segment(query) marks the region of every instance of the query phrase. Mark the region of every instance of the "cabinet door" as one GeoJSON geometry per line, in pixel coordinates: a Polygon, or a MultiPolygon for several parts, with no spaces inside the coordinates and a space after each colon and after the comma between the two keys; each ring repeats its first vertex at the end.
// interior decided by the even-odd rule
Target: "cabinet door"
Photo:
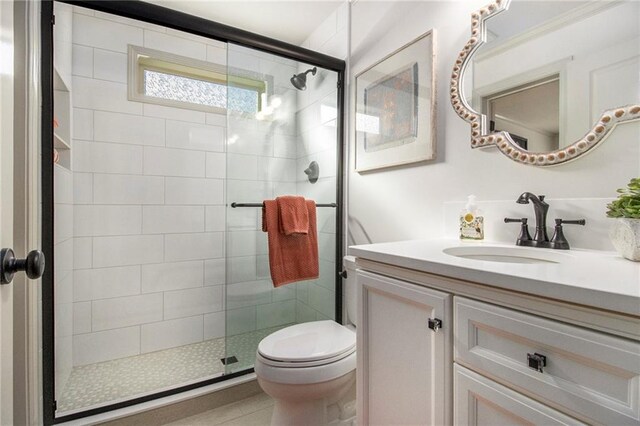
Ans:
{"type": "Polygon", "coordinates": [[[358,303],[357,352],[358,393],[358,423],[364,425],[440,425],[451,424],[451,344],[451,298],[449,294],[374,274],[361,271],[357,272],[358,303]],[[429,328],[429,319],[435,318],[442,320],[442,327],[435,331],[429,328]]]}
{"type": "Polygon", "coordinates": [[[458,426],[468,425],[478,426],[547,425],[581,425],[584,424],[503,386],[467,369],[456,364],[454,368],[454,424],[458,426]]]}

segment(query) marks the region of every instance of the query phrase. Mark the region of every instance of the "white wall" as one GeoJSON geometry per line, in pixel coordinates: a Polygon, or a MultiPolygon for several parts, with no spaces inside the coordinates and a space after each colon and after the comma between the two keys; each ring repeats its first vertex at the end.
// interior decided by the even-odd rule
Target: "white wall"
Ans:
{"type": "Polygon", "coordinates": [[[74,238],[73,309],[73,365],[82,365],[174,347],[224,335],[224,240],[225,115],[127,101],[127,44],[144,46],[198,59],[219,62],[226,58],[226,46],[221,43],[146,24],[74,7],[73,24],[73,93],[74,119],[72,157],[74,184],[73,232],[74,238]]]}
{"type": "MultiPolygon", "coordinates": [[[[276,97],[282,101],[281,105],[269,116],[262,120],[229,110],[226,185],[228,206],[233,202],[246,203],[257,203],[282,195],[293,194],[297,190],[295,184],[297,141],[295,137],[297,132],[295,114],[297,103],[295,91],[289,83],[289,79],[296,70],[295,62],[231,44],[228,50],[228,65],[230,74],[234,74],[236,69],[241,69],[240,75],[250,71],[260,78],[268,80],[269,104],[276,97]]],[[[274,289],[270,276],[268,260],[267,234],[261,230],[261,208],[227,208],[227,296],[227,336],[288,324],[295,322],[295,283],[274,289]]]]}
{"type": "MultiPolygon", "coordinates": [[[[288,80],[298,70],[296,62],[237,46],[231,46],[142,23],[76,8],[74,16],[73,48],[74,130],[72,154],[74,177],[74,365],[82,365],[196,342],[206,339],[248,332],[308,319],[334,317],[334,284],[335,210],[319,211],[321,279],[273,289],[269,274],[266,234],[261,231],[260,208],[227,208],[233,202],[258,202],[281,195],[301,193],[322,203],[335,201],[335,127],[320,124],[320,105],[335,106],[336,84],[335,74],[322,71],[311,82],[303,100],[288,80]],[[230,72],[267,79],[270,98],[278,96],[283,102],[274,115],[262,121],[245,114],[220,115],[126,100],[126,53],[128,43],[228,65],[230,72]],[[302,164],[314,159],[323,164],[321,180],[315,186],[304,186],[302,164]],[[303,300],[307,309],[302,312],[299,299],[303,300]]],[[[329,36],[314,41],[327,47],[334,42],[346,54],[346,15],[334,16],[329,36]]]]}
{"type": "MultiPolygon", "coordinates": [[[[59,397],[71,373],[73,362],[72,344],[73,336],[73,212],[73,175],[70,169],[63,167],[62,164],[66,163],[68,168],[68,151],[59,150],[60,162],[54,165],[54,252],[54,304],[55,326],[54,332],[56,397],[59,397]]],[[[54,10],[58,24],[54,28],[54,64],[57,75],[65,84],[70,86],[72,62],[71,56],[72,44],[72,6],[55,2],[54,10]]],[[[70,109],[68,103],[55,103],[54,115],[60,125],[55,132],[60,134],[65,127],[67,140],[70,133],[70,109]]],[[[55,100],[61,100],[60,92],[56,91],[55,100]]]]}
{"type": "Polygon", "coordinates": [[[500,223],[503,217],[511,214],[533,218],[532,206],[514,204],[516,199],[524,190],[547,195],[553,208],[556,200],[563,200],[565,208],[560,211],[560,217],[592,217],[586,227],[567,227],[565,234],[575,247],[612,249],[605,232],[609,222],[604,217],[605,205],[616,189],[626,184],[630,178],[640,175],[640,122],[622,125],[595,151],[575,162],[552,168],[537,168],[516,164],[495,150],[471,150],[469,127],[452,109],[449,98],[449,82],[454,60],[469,38],[470,14],[486,4],[487,0],[403,2],[384,2],[360,0],[352,4],[352,22],[350,64],[352,77],[376,61],[430,29],[438,31],[437,54],[437,108],[438,153],[435,161],[387,170],[360,174],[354,172],[353,152],[354,144],[353,130],[350,135],[349,194],[349,244],[457,236],[457,219],[457,206],[445,208],[447,202],[463,202],[468,194],[476,194],[479,200],[488,201],[486,239],[510,242],[516,238],[519,230],[500,223]],[[501,210],[500,205],[512,206],[509,211],[501,210]]]}
{"type": "Polygon", "coordinates": [[[56,296],[54,300],[55,324],[55,358],[56,362],[55,369],[56,373],[57,393],[61,392],[71,372],[72,366],[73,312],[73,208],[73,179],[72,172],[58,165],[54,165],[55,196],[54,213],[55,222],[54,227],[54,250],[56,254],[54,261],[54,292],[56,296]]]}
{"type": "MultiPolygon", "coordinates": [[[[296,175],[297,193],[318,203],[340,202],[336,197],[336,187],[337,131],[335,118],[337,102],[337,73],[319,68],[316,76],[308,74],[306,91],[297,91],[299,109],[297,113],[298,134],[297,167],[296,175]],[[320,172],[318,181],[313,184],[307,180],[304,171],[312,161],[317,161],[320,172]]],[[[296,284],[296,321],[301,322],[335,318],[335,259],[336,229],[335,210],[331,208],[317,208],[320,267],[320,279],[296,284]]],[[[345,2],[321,24],[311,34],[301,46],[309,49],[342,59],[347,55],[348,6],[345,2]]],[[[299,63],[297,72],[305,72],[311,66],[299,63]]]]}

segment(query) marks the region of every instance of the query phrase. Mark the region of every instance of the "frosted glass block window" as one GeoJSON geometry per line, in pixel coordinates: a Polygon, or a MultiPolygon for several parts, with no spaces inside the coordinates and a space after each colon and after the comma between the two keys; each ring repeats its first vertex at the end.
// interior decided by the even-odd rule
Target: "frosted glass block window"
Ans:
{"type": "Polygon", "coordinates": [[[229,109],[236,111],[250,113],[257,113],[259,105],[259,93],[255,90],[233,87],[229,87],[227,92],[227,86],[219,83],[191,78],[183,76],[159,72],[151,70],[144,70],[144,95],[165,99],[229,109]]]}
{"type": "Polygon", "coordinates": [[[228,100],[227,108],[233,111],[245,112],[253,114],[257,113],[259,110],[259,103],[260,95],[258,91],[230,86],[228,88],[228,100]]]}
{"type": "Polygon", "coordinates": [[[266,90],[266,82],[254,77],[228,75],[226,66],[197,60],[137,46],[129,46],[129,77],[128,100],[144,102],[220,113],[227,109],[232,111],[254,115],[261,109],[261,101],[266,90]]]}

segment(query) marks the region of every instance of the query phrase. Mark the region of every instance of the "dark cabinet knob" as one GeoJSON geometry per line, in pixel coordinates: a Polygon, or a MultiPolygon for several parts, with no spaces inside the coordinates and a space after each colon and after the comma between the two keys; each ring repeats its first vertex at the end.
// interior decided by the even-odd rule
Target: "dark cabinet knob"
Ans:
{"type": "Polygon", "coordinates": [[[527,361],[528,367],[541,373],[543,373],[543,367],[546,367],[547,363],[547,357],[538,353],[532,353],[534,354],[527,353],[527,361]]]}
{"type": "Polygon", "coordinates": [[[37,250],[30,251],[25,259],[16,259],[13,249],[5,248],[0,251],[0,284],[9,284],[13,279],[14,274],[17,272],[24,271],[29,279],[36,279],[41,277],[45,268],[45,256],[41,251],[37,250]]]}
{"type": "Polygon", "coordinates": [[[438,330],[442,328],[442,320],[441,320],[437,318],[429,318],[428,321],[428,325],[429,329],[433,330],[434,332],[438,332],[438,330]]]}

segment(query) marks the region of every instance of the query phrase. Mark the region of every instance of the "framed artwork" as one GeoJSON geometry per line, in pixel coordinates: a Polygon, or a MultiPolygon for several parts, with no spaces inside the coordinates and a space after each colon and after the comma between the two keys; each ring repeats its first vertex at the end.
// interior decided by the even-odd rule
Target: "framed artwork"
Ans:
{"type": "Polygon", "coordinates": [[[355,77],[356,95],[356,171],[361,172],[435,159],[436,151],[435,124],[435,30],[431,30],[361,72],[355,77]]]}

